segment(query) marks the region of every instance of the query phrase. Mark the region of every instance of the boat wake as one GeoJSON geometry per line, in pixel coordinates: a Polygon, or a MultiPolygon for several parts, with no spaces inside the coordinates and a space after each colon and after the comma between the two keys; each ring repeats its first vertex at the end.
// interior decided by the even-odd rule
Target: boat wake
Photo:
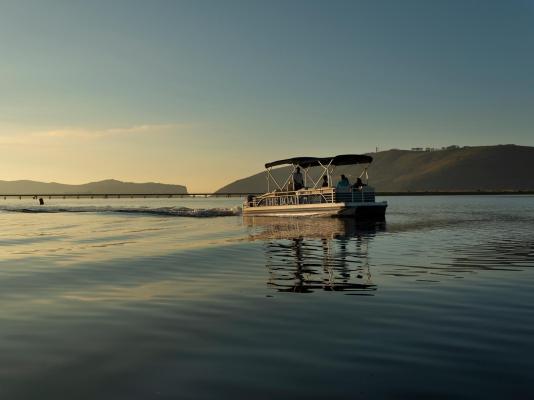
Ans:
{"type": "Polygon", "coordinates": [[[103,206],[34,206],[30,207],[24,206],[19,207],[15,206],[0,206],[0,212],[29,213],[120,213],[178,217],[193,217],[204,218],[215,217],[234,216],[241,215],[241,207],[223,208],[201,208],[195,209],[184,207],[125,207],[103,206]]]}

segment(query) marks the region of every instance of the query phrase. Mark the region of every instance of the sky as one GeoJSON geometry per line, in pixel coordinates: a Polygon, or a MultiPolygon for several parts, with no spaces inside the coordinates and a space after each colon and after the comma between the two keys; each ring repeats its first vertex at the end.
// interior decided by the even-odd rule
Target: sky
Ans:
{"type": "Polygon", "coordinates": [[[212,191],[239,178],[261,171],[265,162],[293,156],[320,156],[426,146],[516,144],[534,146],[534,0],[364,1],[264,0],[223,1],[49,0],[0,0],[0,180],[27,179],[68,183],[81,183],[111,178],[127,181],[185,184],[190,192],[212,191]]]}

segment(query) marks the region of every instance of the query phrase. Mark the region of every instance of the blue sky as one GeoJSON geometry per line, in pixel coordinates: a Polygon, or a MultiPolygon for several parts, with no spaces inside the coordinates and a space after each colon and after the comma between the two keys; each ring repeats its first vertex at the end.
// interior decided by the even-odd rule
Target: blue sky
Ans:
{"type": "Polygon", "coordinates": [[[76,183],[107,178],[187,184],[190,190],[213,190],[232,180],[259,171],[267,160],[299,155],[325,155],[419,146],[510,144],[534,145],[534,0],[501,1],[250,1],[18,1],[0,2],[0,179],[30,179],[76,183]]]}

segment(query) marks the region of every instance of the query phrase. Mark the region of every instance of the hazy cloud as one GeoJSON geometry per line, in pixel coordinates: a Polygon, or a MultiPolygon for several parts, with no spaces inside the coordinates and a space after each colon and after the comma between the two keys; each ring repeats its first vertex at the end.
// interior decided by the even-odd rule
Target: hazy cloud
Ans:
{"type": "Polygon", "coordinates": [[[65,139],[94,140],[123,135],[154,135],[172,132],[189,131],[195,127],[195,124],[181,123],[169,123],[167,124],[145,124],[122,127],[100,128],[95,129],[78,127],[68,127],[43,130],[35,130],[27,132],[21,132],[19,128],[17,133],[4,133],[3,131],[8,129],[0,129],[0,146],[41,144],[49,139],[65,139]]]}
{"type": "Polygon", "coordinates": [[[68,138],[95,139],[117,135],[140,134],[155,134],[184,129],[192,128],[193,124],[146,124],[142,125],[137,125],[126,127],[119,127],[100,129],[72,128],[66,128],[43,131],[31,133],[35,137],[68,138]]]}

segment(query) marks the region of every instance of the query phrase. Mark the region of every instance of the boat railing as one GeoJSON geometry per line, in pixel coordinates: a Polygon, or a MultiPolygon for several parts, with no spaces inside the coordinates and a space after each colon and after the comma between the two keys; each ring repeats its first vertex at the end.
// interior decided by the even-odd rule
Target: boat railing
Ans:
{"type": "Polygon", "coordinates": [[[336,189],[335,197],[337,202],[350,202],[354,203],[365,202],[375,202],[375,192],[373,188],[368,186],[364,186],[360,188],[347,187],[349,188],[342,188],[336,189]]]}
{"type": "Polygon", "coordinates": [[[373,189],[369,187],[362,188],[346,188],[346,190],[333,188],[303,189],[296,191],[276,191],[257,196],[252,196],[247,200],[246,205],[248,207],[282,206],[292,205],[313,204],[345,202],[375,202],[375,194],[373,189]]]}
{"type": "Polygon", "coordinates": [[[296,191],[276,191],[253,197],[247,201],[249,207],[277,206],[324,203],[332,203],[335,201],[334,188],[323,188],[319,189],[303,189],[296,191]]]}

